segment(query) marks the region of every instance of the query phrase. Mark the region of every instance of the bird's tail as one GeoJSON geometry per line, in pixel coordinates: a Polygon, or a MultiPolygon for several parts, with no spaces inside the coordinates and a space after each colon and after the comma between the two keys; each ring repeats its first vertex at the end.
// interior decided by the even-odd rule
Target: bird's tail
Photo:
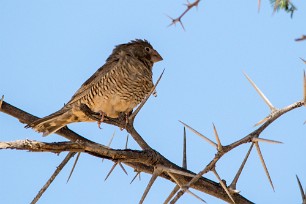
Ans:
{"type": "Polygon", "coordinates": [[[72,113],[72,109],[70,108],[64,108],[50,115],[37,120],[26,126],[24,127],[28,128],[32,127],[35,131],[44,133],[43,134],[43,136],[46,136],[53,133],[70,123],[78,121],[75,119],[77,119],[72,113]]]}

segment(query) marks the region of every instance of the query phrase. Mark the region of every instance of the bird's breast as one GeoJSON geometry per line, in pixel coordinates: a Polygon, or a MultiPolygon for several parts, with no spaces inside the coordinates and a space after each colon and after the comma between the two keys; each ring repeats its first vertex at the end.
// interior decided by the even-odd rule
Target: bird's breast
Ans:
{"type": "Polygon", "coordinates": [[[98,112],[104,112],[108,116],[114,118],[118,117],[119,113],[123,112],[127,113],[133,110],[133,108],[139,104],[145,97],[149,93],[153,86],[152,78],[152,74],[146,72],[142,70],[137,69],[138,67],[129,66],[128,69],[115,69],[110,72],[95,86],[91,92],[90,96],[91,100],[88,105],[93,111],[98,112]]]}

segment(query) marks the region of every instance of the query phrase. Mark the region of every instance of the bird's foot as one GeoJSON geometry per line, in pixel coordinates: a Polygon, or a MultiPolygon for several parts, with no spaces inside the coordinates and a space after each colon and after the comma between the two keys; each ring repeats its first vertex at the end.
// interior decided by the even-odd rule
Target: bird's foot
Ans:
{"type": "Polygon", "coordinates": [[[103,129],[101,127],[101,123],[104,121],[105,113],[101,111],[99,111],[99,113],[101,117],[101,119],[97,122],[98,124],[99,129],[103,129]]]}
{"type": "Polygon", "coordinates": [[[124,120],[125,120],[125,124],[124,127],[120,127],[120,129],[121,131],[128,128],[127,127],[127,126],[129,122],[129,116],[131,115],[132,111],[127,113],[125,112],[121,112],[119,116],[119,120],[123,121],[124,120]]]}

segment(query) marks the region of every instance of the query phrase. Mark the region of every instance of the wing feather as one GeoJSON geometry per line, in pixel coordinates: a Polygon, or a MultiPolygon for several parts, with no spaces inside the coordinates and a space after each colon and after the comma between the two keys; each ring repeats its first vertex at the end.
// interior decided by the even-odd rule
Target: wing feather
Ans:
{"type": "Polygon", "coordinates": [[[116,67],[117,62],[118,64],[119,59],[115,59],[115,60],[108,61],[93,74],[89,79],[85,81],[79,89],[75,93],[67,104],[71,104],[77,101],[83,97],[84,96],[88,94],[93,85],[94,85],[100,81],[106,74],[116,67]]]}

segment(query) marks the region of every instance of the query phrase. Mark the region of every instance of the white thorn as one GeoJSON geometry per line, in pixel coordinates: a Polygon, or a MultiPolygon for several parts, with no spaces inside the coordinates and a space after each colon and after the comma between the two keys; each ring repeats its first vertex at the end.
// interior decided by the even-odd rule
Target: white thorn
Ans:
{"type": "Polygon", "coordinates": [[[266,117],[258,122],[254,125],[255,127],[264,123],[270,118],[270,115],[266,117]]]}
{"type": "Polygon", "coordinates": [[[263,166],[265,172],[267,176],[271,186],[273,190],[274,191],[275,191],[274,188],[271,178],[266,165],[261,152],[258,142],[254,142],[256,149],[260,158],[260,160],[263,166]]]}
{"type": "Polygon", "coordinates": [[[192,178],[196,175],[186,172],[175,169],[170,168],[165,166],[160,165],[156,166],[163,171],[169,173],[169,172],[172,173],[181,175],[189,177],[193,177],[192,178]]]}
{"type": "Polygon", "coordinates": [[[245,76],[254,88],[256,91],[261,97],[264,101],[269,107],[271,111],[272,112],[276,110],[276,109],[268,99],[263,93],[257,86],[250,78],[245,72],[243,72],[245,76]]]}
{"type": "Polygon", "coordinates": [[[179,122],[180,122],[186,127],[196,134],[197,135],[201,137],[214,147],[217,148],[217,144],[208,138],[197,131],[183,122],[179,120],[179,122]]]}
{"type": "Polygon", "coordinates": [[[146,197],[152,186],[156,179],[162,172],[160,169],[155,168],[151,178],[145,190],[139,203],[140,204],[141,204],[145,201],[144,200],[146,197]]]}
{"type": "Polygon", "coordinates": [[[274,140],[272,140],[261,138],[253,138],[253,142],[264,142],[272,144],[283,144],[283,142],[278,141],[274,140]]]}
{"type": "Polygon", "coordinates": [[[217,145],[217,150],[220,151],[222,150],[222,147],[220,139],[218,135],[218,133],[214,124],[213,122],[213,126],[215,137],[216,137],[217,145]]]}
{"type": "Polygon", "coordinates": [[[234,204],[235,202],[229,191],[227,187],[222,180],[218,174],[215,169],[212,169],[212,171],[215,175],[219,181],[219,182],[229,197],[232,201],[234,204]]]}
{"type": "Polygon", "coordinates": [[[207,202],[195,194],[193,193],[189,190],[188,189],[188,188],[182,186],[181,184],[173,174],[169,172],[167,172],[168,174],[176,183],[182,190],[190,194],[198,199],[203,202],[205,203],[207,202]]]}

